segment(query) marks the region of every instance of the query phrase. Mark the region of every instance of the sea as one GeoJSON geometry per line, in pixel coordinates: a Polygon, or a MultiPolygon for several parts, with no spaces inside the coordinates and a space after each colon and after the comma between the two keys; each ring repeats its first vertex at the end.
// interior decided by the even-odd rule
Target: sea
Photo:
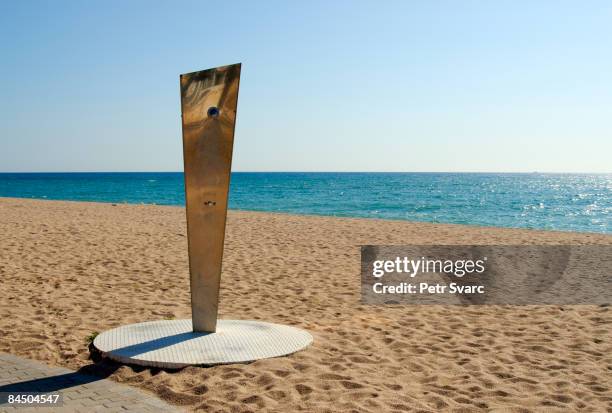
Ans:
{"type": "MultiPolygon", "coordinates": [[[[506,227],[603,233],[610,234],[612,219],[612,174],[484,173],[366,173],[234,172],[231,177],[229,204],[230,209],[330,216],[387,219],[506,227]]],[[[184,189],[183,174],[179,172],[139,172],[135,173],[0,173],[0,197],[14,197],[59,200],[184,206],[184,189]]]]}

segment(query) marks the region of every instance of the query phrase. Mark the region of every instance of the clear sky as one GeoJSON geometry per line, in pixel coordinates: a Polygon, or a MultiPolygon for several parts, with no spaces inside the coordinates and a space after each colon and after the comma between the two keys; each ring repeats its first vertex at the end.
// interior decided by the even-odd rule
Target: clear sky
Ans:
{"type": "Polygon", "coordinates": [[[0,171],[182,171],[179,87],[178,74],[238,62],[243,62],[233,166],[234,171],[513,171],[612,172],[612,1],[281,1],[125,1],[0,1],[0,171]]]}

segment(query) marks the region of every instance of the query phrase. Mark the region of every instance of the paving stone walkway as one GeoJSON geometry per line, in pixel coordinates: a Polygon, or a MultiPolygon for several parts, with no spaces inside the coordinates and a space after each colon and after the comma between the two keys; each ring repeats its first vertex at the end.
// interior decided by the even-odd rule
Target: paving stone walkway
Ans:
{"type": "Polygon", "coordinates": [[[180,412],[181,410],[162,401],[149,394],[126,385],[122,385],[109,380],[57,367],[49,367],[41,363],[21,358],[5,353],[0,353],[0,412],[33,412],[37,413],[56,412],[106,412],[180,412]],[[42,404],[27,407],[8,403],[9,395],[42,393],[49,394],[60,394],[62,402],[58,405],[51,406],[42,404]]]}

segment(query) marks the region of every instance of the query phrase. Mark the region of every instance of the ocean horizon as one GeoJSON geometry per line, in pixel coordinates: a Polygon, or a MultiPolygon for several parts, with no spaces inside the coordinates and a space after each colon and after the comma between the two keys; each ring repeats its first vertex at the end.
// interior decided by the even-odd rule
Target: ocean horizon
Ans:
{"type": "MultiPolygon", "coordinates": [[[[612,205],[612,174],[537,173],[363,172],[233,172],[231,178],[229,209],[345,217],[391,219],[426,222],[602,233],[610,233],[612,205]]],[[[0,173],[0,197],[33,198],[40,199],[184,206],[183,172],[71,172],[55,173],[23,172],[19,173],[0,173]]]]}

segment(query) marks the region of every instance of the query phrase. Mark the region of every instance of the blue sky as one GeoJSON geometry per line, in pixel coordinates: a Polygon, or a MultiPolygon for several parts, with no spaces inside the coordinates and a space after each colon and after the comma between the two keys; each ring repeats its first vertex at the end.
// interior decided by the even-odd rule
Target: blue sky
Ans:
{"type": "Polygon", "coordinates": [[[612,172],[612,2],[540,1],[303,1],[244,1],[240,2],[100,1],[56,2],[0,1],[0,171],[182,171],[182,155],[178,74],[241,61],[243,65],[233,165],[235,171],[513,171],[612,172]]]}

